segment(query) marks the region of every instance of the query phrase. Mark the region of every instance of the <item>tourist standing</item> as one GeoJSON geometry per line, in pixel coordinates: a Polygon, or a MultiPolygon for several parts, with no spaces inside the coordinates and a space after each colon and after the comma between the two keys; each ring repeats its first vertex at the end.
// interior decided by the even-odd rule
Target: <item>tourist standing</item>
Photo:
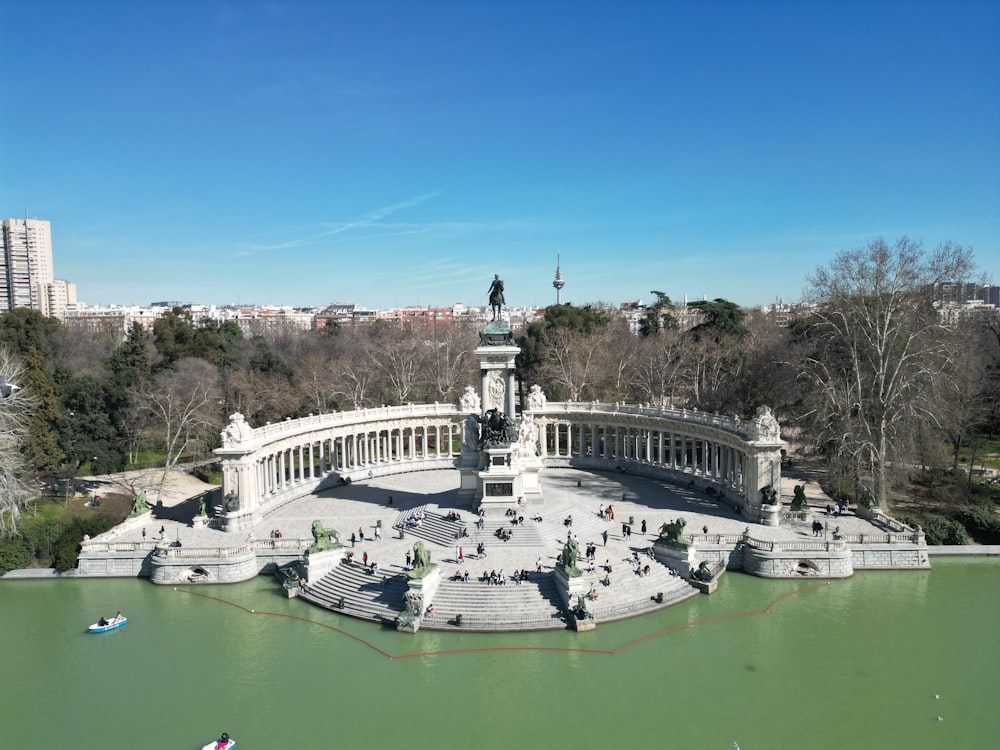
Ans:
{"type": "Polygon", "coordinates": [[[381,527],[376,525],[374,535],[376,541],[380,541],[381,539],[381,527]]]}
{"type": "Polygon", "coordinates": [[[606,546],[608,538],[608,532],[606,529],[602,531],[602,535],[604,546],[606,546]]]}

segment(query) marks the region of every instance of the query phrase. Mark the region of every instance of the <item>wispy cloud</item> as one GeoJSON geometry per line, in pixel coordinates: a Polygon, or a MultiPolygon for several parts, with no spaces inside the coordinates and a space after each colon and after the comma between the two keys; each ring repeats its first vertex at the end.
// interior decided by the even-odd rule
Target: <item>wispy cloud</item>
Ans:
{"type": "MultiPolygon", "coordinates": [[[[294,248],[311,245],[320,240],[355,230],[373,226],[378,226],[381,221],[398,212],[419,205],[440,195],[443,191],[438,190],[419,195],[400,202],[375,209],[355,219],[334,225],[320,232],[271,244],[249,246],[241,254],[246,255],[294,248]]],[[[400,233],[413,233],[416,229],[410,228],[400,233]]],[[[416,227],[420,225],[401,225],[405,227],[416,227]]]]}

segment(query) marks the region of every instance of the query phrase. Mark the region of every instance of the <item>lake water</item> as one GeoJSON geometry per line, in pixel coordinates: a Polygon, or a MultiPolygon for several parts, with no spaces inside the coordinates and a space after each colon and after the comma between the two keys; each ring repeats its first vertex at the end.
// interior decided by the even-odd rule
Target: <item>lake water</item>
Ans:
{"type": "Polygon", "coordinates": [[[0,631],[5,642],[0,669],[0,748],[195,749],[226,729],[238,742],[239,750],[342,747],[359,748],[612,748],[617,745],[715,750],[750,750],[995,748],[1000,742],[1000,711],[995,707],[1000,650],[1000,565],[994,559],[937,560],[930,572],[861,572],[844,581],[766,580],[729,572],[717,591],[652,615],[601,625],[590,634],[564,631],[502,635],[421,632],[410,636],[282,598],[269,576],[240,585],[191,588],[190,593],[137,580],[9,581],[0,583],[0,631]],[[120,609],[130,618],[125,629],[102,635],[85,634],[87,625],[120,609]]]}

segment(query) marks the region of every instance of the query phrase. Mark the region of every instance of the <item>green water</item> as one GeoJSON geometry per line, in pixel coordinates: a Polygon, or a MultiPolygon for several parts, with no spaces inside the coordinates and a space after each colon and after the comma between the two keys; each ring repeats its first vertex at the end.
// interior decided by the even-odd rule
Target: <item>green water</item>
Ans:
{"type": "Polygon", "coordinates": [[[238,740],[240,750],[341,747],[358,748],[614,748],[618,746],[720,750],[779,750],[904,748],[991,749],[1000,741],[1000,711],[994,706],[1000,653],[1000,563],[968,559],[936,561],[931,572],[866,572],[814,588],[816,581],[772,581],[728,573],[715,594],[697,598],[658,614],[600,626],[592,633],[551,632],[514,635],[399,633],[280,598],[270,577],[238,585],[193,589],[253,609],[305,617],[345,632],[297,619],[245,612],[235,606],[136,580],[0,582],[0,632],[4,640],[0,673],[0,747],[195,749],[225,729],[238,740]],[[125,629],[101,636],[84,633],[91,621],[120,609],[130,618],[125,629]]]}

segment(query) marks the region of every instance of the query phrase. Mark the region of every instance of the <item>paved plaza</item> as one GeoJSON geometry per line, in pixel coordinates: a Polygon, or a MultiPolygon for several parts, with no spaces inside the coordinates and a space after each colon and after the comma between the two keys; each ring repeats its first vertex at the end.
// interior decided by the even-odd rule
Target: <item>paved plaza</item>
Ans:
{"type": "MultiPolygon", "coordinates": [[[[752,537],[763,540],[811,539],[814,517],[827,524],[830,534],[837,526],[844,534],[877,533],[881,529],[849,512],[833,518],[824,513],[829,500],[814,483],[794,475],[784,478],[785,502],[789,500],[793,484],[803,483],[814,514],[808,520],[787,522],[776,528],[749,523],[718,497],[667,482],[619,472],[597,472],[553,467],[541,473],[542,502],[529,504],[523,511],[525,523],[538,529],[531,537],[542,540],[533,546],[492,541],[486,548],[490,568],[534,570],[539,556],[547,570],[555,564],[569,531],[576,535],[581,551],[589,542],[598,546],[597,561],[623,562],[635,550],[651,546],[662,523],[683,517],[687,533],[738,534],[749,528],[752,537]],[[614,507],[614,520],[603,519],[597,514],[601,505],[614,507]],[[622,524],[631,521],[631,539],[624,538],[622,524]],[[571,517],[572,527],[563,523],[571,517]]],[[[162,525],[166,541],[180,540],[185,547],[236,546],[249,538],[266,539],[276,530],[285,538],[311,539],[311,523],[316,520],[339,532],[342,543],[349,546],[351,533],[364,532],[365,542],[354,546],[358,558],[365,552],[382,567],[401,565],[416,538],[401,538],[392,527],[407,512],[418,507],[442,516],[455,510],[471,527],[478,508],[458,498],[459,476],[458,470],[434,470],[401,474],[342,485],[305,496],[275,511],[251,531],[234,534],[190,526],[201,494],[212,487],[178,471],[172,475],[146,531],[147,539],[156,539],[162,525]],[[380,526],[381,540],[375,541],[375,528],[380,526]]],[[[448,540],[447,544],[430,542],[431,559],[449,576],[457,566],[455,545],[462,540],[448,540]]],[[[151,473],[130,477],[131,486],[147,490],[153,499],[160,473],[151,473]]],[[[122,541],[141,541],[142,528],[133,528],[117,538],[122,541]]],[[[96,491],[109,491],[121,486],[121,480],[94,486],[96,491]]],[[[489,530],[509,523],[502,515],[488,520],[489,530]]],[[[463,548],[466,559],[476,550],[463,548]]]]}

